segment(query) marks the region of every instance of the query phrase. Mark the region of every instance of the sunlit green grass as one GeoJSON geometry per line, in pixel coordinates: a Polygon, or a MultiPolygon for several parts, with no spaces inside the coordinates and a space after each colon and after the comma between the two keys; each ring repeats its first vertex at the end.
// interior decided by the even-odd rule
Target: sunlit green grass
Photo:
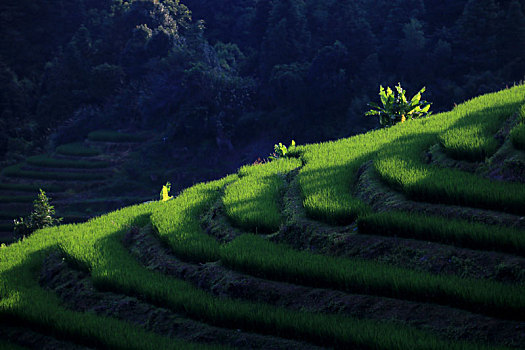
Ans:
{"type": "Polygon", "coordinates": [[[88,139],[92,141],[113,142],[139,142],[144,140],[144,137],[140,136],[140,135],[124,133],[110,130],[99,130],[97,131],[93,131],[88,134],[88,139]]]}
{"type": "MultiPolygon", "coordinates": [[[[521,85],[513,88],[475,98],[460,105],[450,112],[437,114],[425,119],[411,120],[393,127],[374,131],[347,139],[298,147],[306,164],[300,171],[299,180],[303,195],[305,209],[311,217],[333,223],[351,222],[357,217],[367,213],[367,207],[352,195],[359,167],[369,159],[374,160],[374,166],[382,179],[417,200],[465,205],[476,207],[507,211],[518,214],[525,214],[525,186],[488,180],[475,175],[452,169],[444,169],[424,163],[425,152],[432,146],[439,142],[439,135],[458,126],[469,125],[469,119],[487,111],[516,110],[523,101],[525,86],[521,85]]],[[[470,121],[475,124],[476,120],[470,121]]]]}
{"type": "Polygon", "coordinates": [[[426,166],[414,159],[417,155],[413,150],[409,150],[410,144],[404,148],[399,147],[396,149],[406,151],[404,155],[397,156],[389,155],[376,161],[375,167],[382,179],[395,188],[404,192],[411,198],[418,201],[444,203],[507,212],[519,215],[525,214],[525,186],[517,183],[506,183],[479,177],[469,173],[458,170],[426,166]]]}
{"type": "MultiPolygon", "coordinates": [[[[448,343],[427,333],[403,326],[339,316],[292,311],[263,304],[257,304],[214,297],[184,282],[146,271],[136,263],[122,247],[119,241],[122,235],[105,235],[101,243],[91,242],[105,230],[93,226],[89,231],[84,247],[78,247],[78,237],[67,232],[68,241],[60,245],[72,258],[91,272],[98,285],[124,292],[141,295],[147,299],[213,324],[234,328],[241,327],[248,330],[313,341],[340,347],[359,346],[392,349],[419,348],[475,348],[479,346],[459,343],[448,343]]],[[[152,205],[152,222],[178,255],[202,261],[213,261],[218,258],[228,263],[236,262],[246,268],[254,267],[259,273],[268,271],[267,265],[290,266],[286,269],[278,269],[280,275],[297,281],[300,275],[293,272],[298,270],[312,282],[321,273],[336,276],[342,271],[349,273],[354,269],[346,269],[345,260],[333,259],[334,264],[327,265],[313,254],[296,252],[284,246],[272,244],[254,236],[244,236],[228,245],[220,247],[219,243],[205,234],[199,224],[198,218],[206,208],[211,205],[222,187],[236,178],[230,177],[220,182],[198,185],[184,192],[174,200],[161,205],[152,205]],[[268,249],[274,250],[274,255],[268,255],[268,249]],[[244,265],[250,254],[252,261],[244,265]],[[309,275],[315,270],[319,274],[309,275]],[[329,274],[330,269],[336,270],[329,274]]],[[[501,288],[489,289],[500,298],[508,298],[509,292],[501,288]]],[[[107,223],[119,224],[114,221],[123,216],[122,210],[119,217],[112,214],[104,218],[107,223]]],[[[389,271],[383,271],[378,278],[382,279],[389,271]]],[[[485,290],[474,284],[475,290],[485,290]]],[[[400,269],[400,274],[406,274],[406,270],[400,269]]],[[[370,270],[364,273],[370,277],[370,270]]]]}
{"type": "Polygon", "coordinates": [[[219,197],[224,186],[236,180],[236,176],[230,176],[221,181],[197,185],[185,191],[174,200],[129,207],[79,225],[68,225],[40,230],[28,239],[0,250],[0,314],[8,315],[83,339],[95,339],[106,346],[137,348],[176,348],[181,345],[175,342],[169,346],[164,339],[115,320],[65,309],[54,295],[39,286],[35,276],[47,252],[57,247],[74,262],[91,273],[96,286],[142,297],[150,301],[215,325],[244,329],[343,347],[359,346],[390,349],[484,349],[478,344],[448,342],[428,333],[404,326],[340,316],[291,311],[264,304],[257,304],[214,297],[184,282],[147,270],[134,260],[122,245],[121,240],[131,225],[144,225],[150,217],[160,236],[168,243],[179,257],[202,262],[220,260],[233,267],[274,278],[353,290],[371,291],[397,296],[427,300],[443,298],[444,302],[462,302],[479,307],[495,308],[501,312],[523,309],[523,296],[515,287],[492,283],[437,276],[372,263],[326,257],[305,252],[297,252],[285,246],[268,242],[256,236],[242,236],[230,244],[221,247],[215,239],[205,234],[200,226],[199,217],[219,197]]]}
{"type": "MultiPolygon", "coordinates": [[[[450,275],[438,275],[357,259],[331,257],[293,249],[286,245],[272,243],[257,235],[245,234],[224,245],[203,231],[200,219],[207,209],[222,198],[226,213],[235,224],[251,230],[268,225],[268,231],[276,230],[282,222],[279,200],[285,185],[285,175],[303,164],[298,176],[304,206],[309,216],[336,224],[347,224],[357,219],[381,218],[380,214],[369,216],[372,210],[353,195],[360,166],[371,160],[382,179],[414,199],[494,209],[523,214],[524,185],[495,182],[456,170],[444,169],[424,163],[424,153],[439,141],[439,135],[459,125],[466,125],[466,118],[484,110],[514,104],[525,91],[525,87],[521,86],[472,100],[449,112],[334,142],[297,147],[302,158],[240,168],[239,173],[214,182],[198,184],[184,191],[172,200],[128,207],[78,225],[65,225],[38,231],[27,239],[0,249],[0,317],[17,319],[53,333],[57,332],[92,346],[106,348],[149,349],[192,348],[192,344],[157,335],[114,319],[66,309],[58,297],[38,284],[38,273],[45,257],[50,251],[58,249],[74,264],[90,273],[97,287],[134,296],[213,325],[314,342],[321,345],[339,348],[404,349],[485,349],[498,347],[444,340],[431,333],[402,325],[336,315],[294,311],[270,305],[216,297],[186,282],[146,269],[123,247],[122,240],[131,227],[151,223],[159,237],[180,259],[200,263],[219,261],[230,268],[260,277],[318,287],[454,306],[478,313],[523,321],[525,316],[525,294],[522,286],[485,280],[468,279],[450,275]]],[[[493,246],[497,249],[523,253],[523,239],[504,229],[493,234],[474,223],[466,229],[453,221],[431,220],[427,223],[436,227],[425,240],[443,241],[475,248],[493,246]]],[[[413,237],[419,238],[425,227],[399,221],[413,237]]],[[[377,231],[396,226],[390,222],[377,220],[377,231]]]]}
{"type": "Polygon", "coordinates": [[[481,161],[495,153],[499,145],[498,141],[494,138],[492,133],[485,131],[484,125],[479,124],[478,124],[455,128],[440,135],[439,140],[441,145],[445,152],[454,159],[474,161],[481,161]]]}
{"type": "Polygon", "coordinates": [[[46,155],[39,155],[30,157],[25,160],[28,164],[35,166],[43,167],[60,168],[70,168],[89,169],[93,169],[104,168],[109,166],[109,162],[99,161],[78,160],[60,159],[52,158],[46,155]]]}
{"type": "Polygon", "coordinates": [[[193,219],[205,205],[206,199],[212,202],[215,196],[209,192],[209,185],[198,185],[198,187],[188,190],[158,212],[153,213],[152,222],[159,232],[159,236],[165,240],[179,257],[197,262],[202,262],[219,260],[236,269],[290,282],[299,281],[318,287],[329,286],[344,290],[360,292],[369,292],[380,295],[391,296],[416,300],[429,300],[439,303],[452,304],[470,309],[483,310],[488,313],[512,315],[513,310],[525,310],[525,297],[519,288],[509,287],[495,282],[467,280],[452,276],[438,276],[355,259],[334,258],[303,252],[297,252],[285,246],[272,243],[252,235],[241,236],[229,244],[221,247],[217,241],[203,232],[197,220],[193,219]]]}
{"type": "Polygon", "coordinates": [[[439,135],[439,142],[446,153],[453,158],[474,161],[483,161],[492,155],[497,151],[499,144],[494,136],[501,127],[505,120],[515,114],[520,104],[524,102],[525,97],[517,95],[515,100],[510,98],[507,104],[494,108],[487,108],[475,111],[463,118],[456,124],[454,128],[447,130],[439,135]]]}
{"type": "Polygon", "coordinates": [[[56,152],[63,155],[74,156],[95,156],[100,155],[100,151],[92,148],[88,147],[82,143],[72,143],[68,144],[62,145],[56,148],[56,152]]]}
{"type": "Polygon", "coordinates": [[[219,260],[219,246],[214,237],[202,233],[202,229],[199,221],[194,219],[202,214],[207,207],[220,198],[222,188],[238,179],[237,175],[231,175],[219,181],[203,184],[198,184],[184,191],[176,198],[167,202],[164,206],[159,207],[151,216],[151,221],[158,231],[159,237],[171,246],[177,255],[189,261],[203,262],[219,260]]]}
{"type": "Polygon", "coordinates": [[[238,226],[248,231],[268,233],[277,231],[283,220],[282,209],[280,204],[285,184],[285,177],[287,173],[301,166],[301,160],[293,158],[291,159],[280,159],[269,163],[244,167],[239,170],[240,179],[226,188],[223,202],[227,216],[238,226]]]}
{"type": "MultiPolygon", "coordinates": [[[[0,317],[20,320],[19,322],[32,324],[45,331],[49,331],[80,342],[106,348],[137,349],[211,349],[220,347],[196,345],[157,335],[118,320],[89,313],[75,312],[64,307],[62,302],[51,292],[40,287],[36,277],[45,256],[50,250],[62,249],[69,254],[81,254],[84,259],[89,260],[89,266],[95,268],[103,268],[106,255],[97,253],[101,250],[107,253],[111,252],[110,247],[104,247],[104,243],[114,236],[124,232],[137,221],[140,215],[149,212],[145,206],[131,207],[83,225],[68,225],[40,230],[29,238],[4,248],[0,248],[0,317]]],[[[98,270],[102,276],[106,273],[102,270],[98,270]]]]}
{"type": "Polygon", "coordinates": [[[360,232],[391,236],[405,237],[445,243],[463,247],[508,252],[525,256],[525,231],[512,228],[491,225],[489,226],[477,223],[440,217],[414,214],[403,212],[381,212],[359,218],[358,223],[360,232]]]}
{"type": "MultiPolygon", "coordinates": [[[[0,312],[5,317],[13,317],[82,339],[90,339],[106,346],[124,348],[176,348],[182,345],[175,342],[170,345],[163,338],[141,331],[134,327],[112,319],[72,311],[64,308],[56,296],[40,287],[34,276],[47,252],[57,246],[72,260],[90,272],[97,286],[143,297],[172,309],[214,324],[224,324],[230,327],[238,327],[283,335],[292,332],[309,339],[330,336],[328,341],[339,343],[373,342],[387,344],[400,342],[405,345],[426,341],[433,343],[433,348],[449,345],[425,333],[407,328],[331,316],[292,312],[269,306],[216,298],[184,282],[149,271],[138,264],[121,245],[120,240],[130,225],[143,223],[148,212],[165,206],[175,215],[181,208],[170,203],[156,203],[121,210],[82,225],[69,225],[39,231],[28,239],[0,250],[0,296],[0,312]]],[[[212,185],[182,196],[181,200],[193,199],[193,204],[185,209],[197,213],[199,206],[204,204],[199,195],[216,186],[212,185]]],[[[191,212],[185,211],[186,224],[193,225],[187,217],[191,212]]]]}

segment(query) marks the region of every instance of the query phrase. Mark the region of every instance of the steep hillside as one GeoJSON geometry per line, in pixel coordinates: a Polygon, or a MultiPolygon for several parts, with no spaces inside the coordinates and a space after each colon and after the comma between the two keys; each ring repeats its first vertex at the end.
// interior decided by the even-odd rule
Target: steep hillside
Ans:
{"type": "Polygon", "coordinates": [[[106,130],[93,131],[83,142],[59,145],[51,152],[26,158],[23,162],[3,169],[0,173],[0,243],[9,243],[16,239],[13,230],[13,220],[29,215],[38,189],[43,189],[51,199],[58,216],[63,218],[65,223],[73,223],[85,221],[91,218],[122,207],[143,202],[151,198],[151,194],[136,184],[132,190],[122,191],[123,184],[130,184],[123,169],[130,153],[145,143],[146,137],[139,135],[106,130]]]}
{"type": "Polygon", "coordinates": [[[0,249],[0,346],[12,347],[157,349],[208,348],[315,349],[319,348],[394,349],[504,349],[525,348],[525,161],[523,124],[525,120],[525,84],[470,100],[448,112],[337,141],[291,148],[289,158],[243,167],[235,174],[213,182],[197,184],[171,200],[128,207],[88,221],[41,230],[26,239],[0,249]]]}

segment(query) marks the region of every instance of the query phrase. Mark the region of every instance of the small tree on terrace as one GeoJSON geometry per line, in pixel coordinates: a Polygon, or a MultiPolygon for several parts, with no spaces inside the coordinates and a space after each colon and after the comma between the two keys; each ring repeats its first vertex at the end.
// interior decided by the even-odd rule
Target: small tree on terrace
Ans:
{"type": "Polygon", "coordinates": [[[37,198],[33,201],[33,210],[27,218],[14,219],[14,233],[20,238],[27,236],[36,230],[57,225],[62,221],[62,218],[54,218],[55,212],[54,206],[50,204],[49,200],[44,191],[41,188],[37,198]]]}

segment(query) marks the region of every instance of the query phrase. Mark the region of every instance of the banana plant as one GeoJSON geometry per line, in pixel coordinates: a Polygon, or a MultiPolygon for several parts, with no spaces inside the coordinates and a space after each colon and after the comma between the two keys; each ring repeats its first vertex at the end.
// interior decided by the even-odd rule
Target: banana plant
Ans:
{"type": "Polygon", "coordinates": [[[389,87],[385,90],[382,85],[380,87],[379,94],[382,105],[382,107],[375,103],[369,103],[368,106],[372,108],[372,109],[365,113],[365,116],[378,116],[380,124],[384,127],[393,125],[399,122],[403,122],[409,119],[412,119],[426,117],[431,115],[430,109],[431,103],[422,100],[422,95],[426,89],[425,86],[408,101],[406,97],[406,92],[401,86],[399,82],[395,88],[396,92],[389,87]]]}
{"type": "Polygon", "coordinates": [[[275,160],[281,158],[287,157],[287,156],[289,149],[295,148],[296,144],[294,140],[293,139],[289,147],[287,147],[281,143],[277,144],[274,145],[274,152],[267,158],[270,160],[275,160]]]}

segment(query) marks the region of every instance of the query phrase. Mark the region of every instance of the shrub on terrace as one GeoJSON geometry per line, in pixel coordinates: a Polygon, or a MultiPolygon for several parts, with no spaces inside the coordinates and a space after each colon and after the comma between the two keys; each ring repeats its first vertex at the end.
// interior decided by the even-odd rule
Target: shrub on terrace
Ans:
{"type": "Polygon", "coordinates": [[[380,88],[379,95],[383,106],[382,107],[372,102],[368,104],[372,109],[365,113],[365,116],[378,116],[380,124],[384,127],[391,126],[399,122],[403,122],[408,119],[420,118],[429,116],[432,112],[428,112],[432,103],[422,100],[421,98],[426,89],[423,87],[418,93],[414,95],[410,101],[405,97],[406,92],[399,83],[395,88],[395,91],[389,87],[385,90],[382,85],[380,88]]]}
{"type": "Polygon", "coordinates": [[[21,238],[29,235],[36,230],[57,225],[62,221],[62,218],[54,218],[55,212],[54,206],[50,205],[50,200],[42,189],[40,189],[38,196],[33,202],[33,210],[27,218],[14,219],[14,229],[15,235],[21,238]]]}

